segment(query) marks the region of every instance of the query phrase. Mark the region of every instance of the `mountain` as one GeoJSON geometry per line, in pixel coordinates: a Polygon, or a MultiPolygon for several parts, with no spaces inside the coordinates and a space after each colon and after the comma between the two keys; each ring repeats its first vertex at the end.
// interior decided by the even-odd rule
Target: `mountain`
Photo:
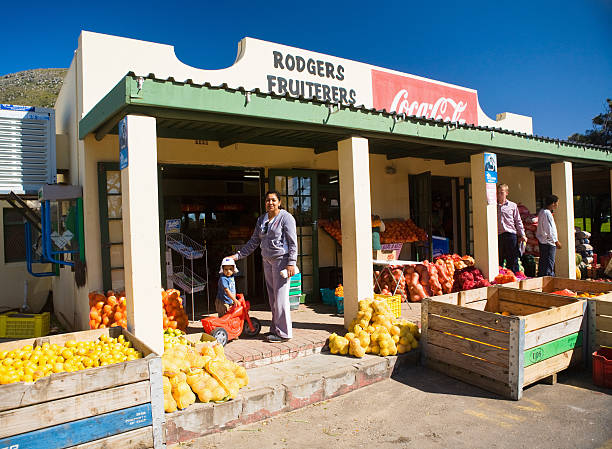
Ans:
{"type": "Polygon", "coordinates": [[[53,107],[68,69],[56,68],[50,69],[38,69],[28,70],[0,76],[0,103],[7,104],[48,107],[53,107]]]}

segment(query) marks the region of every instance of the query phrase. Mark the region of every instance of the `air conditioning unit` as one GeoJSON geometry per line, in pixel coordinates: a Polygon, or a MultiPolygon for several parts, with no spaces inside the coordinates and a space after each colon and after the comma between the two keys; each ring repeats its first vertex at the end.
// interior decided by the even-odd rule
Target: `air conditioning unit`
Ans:
{"type": "Polygon", "coordinates": [[[56,183],[55,113],[54,109],[37,107],[0,104],[0,194],[7,194],[12,191],[18,194],[36,194],[43,185],[56,183]]]}

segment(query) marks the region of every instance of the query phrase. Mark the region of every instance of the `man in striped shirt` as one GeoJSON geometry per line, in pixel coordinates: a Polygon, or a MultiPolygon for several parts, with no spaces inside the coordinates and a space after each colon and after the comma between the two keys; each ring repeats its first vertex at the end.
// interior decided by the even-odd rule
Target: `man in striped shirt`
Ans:
{"type": "Polygon", "coordinates": [[[503,266],[504,259],[506,262],[506,267],[516,273],[519,269],[518,261],[519,255],[518,240],[527,241],[522,221],[516,203],[512,202],[507,199],[509,189],[507,184],[500,184],[497,188],[497,213],[499,261],[499,265],[503,266]]]}

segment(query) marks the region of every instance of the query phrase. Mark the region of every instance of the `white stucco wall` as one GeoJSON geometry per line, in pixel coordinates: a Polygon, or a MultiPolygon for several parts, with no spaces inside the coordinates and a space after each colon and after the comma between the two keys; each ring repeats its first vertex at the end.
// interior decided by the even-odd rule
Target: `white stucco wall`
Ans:
{"type": "Polygon", "coordinates": [[[521,203],[527,207],[531,213],[536,213],[535,175],[535,172],[526,167],[504,167],[500,167],[498,171],[498,183],[504,183],[509,185],[509,194],[508,198],[515,203],[521,203]]]}
{"type": "MultiPolygon", "coordinates": [[[[356,91],[355,104],[370,108],[374,106],[373,93],[372,70],[398,75],[427,83],[432,86],[447,87],[477,94],[475,89],[450,84],[364,63],[246,37],[238,43],[238,57],[233,65],[225,69],[207,70],[186,65],[177,58],[173,46],[84,31],[79,37],[79,47],[82,51],[83,75],[83,110],[85,114],[116,85],[118,81],[130,71],[143,76],[153,73],[157,77],[163,79],[171,77],[178,81],[191,80],[198,84],[210,83],[217,86],[226,83],[231,87],[243,87],[249,90],[258,89],[268,92],[267,75],[271,75],[341,86],[356,91]],[[291,54],[328,62],[336,67],[340,65],[344,67],[343,79],[331,81],[327,78],[309,74],[305,71],[299,73],[274,67],[271,58],[275,49],[285,55],[291,54]]],[[[488,117],[477,103],[476,110],[479,125],[497,127],[532,134],[531,118],[505,112],[497,115],[495,120],[488,117]]]]}

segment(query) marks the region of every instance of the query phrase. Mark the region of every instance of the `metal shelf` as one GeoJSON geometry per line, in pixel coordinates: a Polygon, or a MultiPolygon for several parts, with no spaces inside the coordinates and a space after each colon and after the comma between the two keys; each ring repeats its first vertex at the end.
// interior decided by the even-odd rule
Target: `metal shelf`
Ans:
{"type": "Polygon", "coordinates": [[[204,246],[196,242],[189,237],[181,233],[175,233],[173,234],[167,234],[166,239],[166,246],[174,250],[186,258],[190,260],[202,258],[204,255],[204,246]]]}
{"type": "Polygon", "coordinates": [[[195,293],[202,291],[206,288],[207,282],[202,278],[194,273],[188,268],[183,266],[179,266],[174,269],[174,273],[168,277],[172,282],[176,284],[188,294],[195,293]]]}

